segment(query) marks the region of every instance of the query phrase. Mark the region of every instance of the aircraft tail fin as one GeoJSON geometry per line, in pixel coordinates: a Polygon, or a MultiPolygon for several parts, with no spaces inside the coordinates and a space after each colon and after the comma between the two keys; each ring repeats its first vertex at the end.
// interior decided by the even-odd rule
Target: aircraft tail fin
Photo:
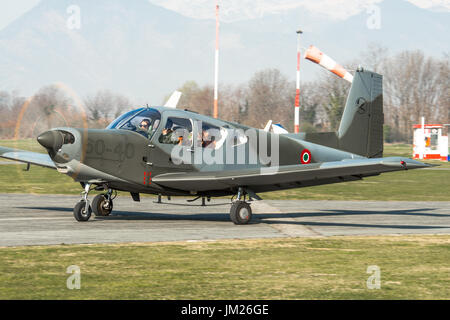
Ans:
{"type": "Polygon", "coordinates": [[[382,76],[373,72],[358,69],[355,74],[353,82],[347,100],[337,135],[338,141],[338,148],[353,153],[370,158],[382,157],[383,153],[383,125],[384,121],[383,106],[383,95],[382,76]]]}

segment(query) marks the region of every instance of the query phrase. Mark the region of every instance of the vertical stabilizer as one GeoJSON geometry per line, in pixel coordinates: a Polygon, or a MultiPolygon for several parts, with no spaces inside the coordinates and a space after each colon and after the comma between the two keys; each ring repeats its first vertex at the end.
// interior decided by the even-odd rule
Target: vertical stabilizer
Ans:
{"type": "Polygon", "coordinates": [[[383,97],[382,76],[373,72],[361,70],[356,71],[341,121],[338,133],[338,139],[339,149],[367,157],[371,158],[382,157],[383,153],[383,125],[384,121],[383,106],[383,97]]]}

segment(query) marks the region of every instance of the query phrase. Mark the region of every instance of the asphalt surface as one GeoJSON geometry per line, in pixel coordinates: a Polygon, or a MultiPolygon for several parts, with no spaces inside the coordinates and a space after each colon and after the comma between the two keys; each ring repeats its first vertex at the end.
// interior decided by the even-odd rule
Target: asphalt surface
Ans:
{"type": "Polygon", "coordinates": [[[253,202],[252,207],[254,215],[251,225],[236,226],[229,219],[230,206],[227,200],[220,199],[213,201],[205,207],[187,203],[185,199],[175,199],[169,203],[155,204],[153,198],[143,198],[140,203],[133,202],[130,197],[123,195],[114,201],[114,213],[108,218],[91,218],[90,222],[80,223],[73,219],[73,207],[80,200],[80,196],[34,195],[0,194],[0,246],[97,243],[146,242],[257,238],[294,237],[313,237],[341,235],[427,234],[450,234],[450,202],[390,202],[368,201],[311,201],[289,200],[253,202]]]}

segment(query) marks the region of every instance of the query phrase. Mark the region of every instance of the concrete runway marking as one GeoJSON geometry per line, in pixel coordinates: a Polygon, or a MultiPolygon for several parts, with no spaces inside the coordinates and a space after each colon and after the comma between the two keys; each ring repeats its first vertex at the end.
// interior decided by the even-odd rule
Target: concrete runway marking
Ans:
{"type": "Polygon", "coordinates": [[[52,218],[40,217],[38,218],[0,218],[0,222],[3,221],[19,221],[36,220],[40,220],[38,221],[45,220],[58,220],[67,221],[67,218],[52,218]]]}

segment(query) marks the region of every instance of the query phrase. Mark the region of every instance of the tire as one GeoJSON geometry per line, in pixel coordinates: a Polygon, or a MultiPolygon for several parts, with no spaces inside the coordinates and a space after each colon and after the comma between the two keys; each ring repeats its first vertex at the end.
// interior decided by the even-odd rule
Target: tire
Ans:
{"type": "Polygon", "coordinates": [[[91,216],[92,211],[91,206],[88,207],[88,211],[86,214],[85,209],[86,202],[83,200],[76,204],[76,205],[74,208],[74,215],[75,219],[79,222],[85,222],[89,220],[91,216]]]}
{"type": "Polygon", "coordinates": [[[237,225],[243,225],[247,224],[251,221],[252,217],[252,212],[251,208],[249,204],[243,201],[237,201],[232,204],[232,206],[230,212],[230,217],[233,223],[237,225]]]}
{"type": "Polygon", "coordinates": [[[99,194],[93,199],[92,204],[92,210],[96,216],[102,217],[110,215],[113,209],[113,202],[109,200],[109,206],[110,207],[106,208],[105,207],[108,202],[107,197],[103,194],[99,194]]]}

